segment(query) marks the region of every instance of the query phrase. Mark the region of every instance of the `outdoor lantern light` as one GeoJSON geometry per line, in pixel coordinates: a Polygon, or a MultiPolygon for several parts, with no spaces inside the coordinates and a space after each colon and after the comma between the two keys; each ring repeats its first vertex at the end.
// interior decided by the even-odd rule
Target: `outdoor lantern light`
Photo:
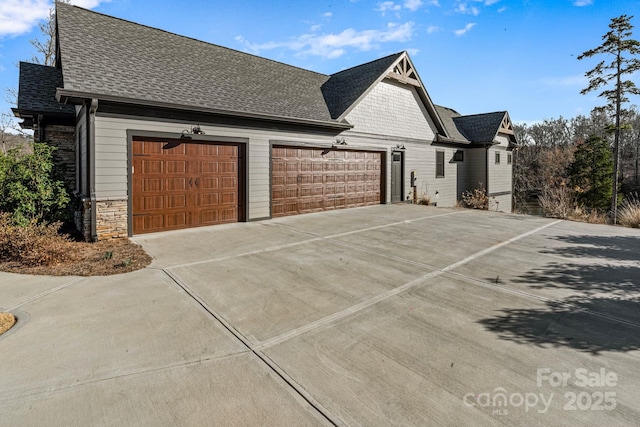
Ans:
{"type": "Polygon", "coordinates": [[[181,138],[191,138],[191,135],[204,135],[205,133],[201,128],[199,124],[195,126],[193,126],[189,131],[188,129],[184,129],[181,134],[181,138]]]}

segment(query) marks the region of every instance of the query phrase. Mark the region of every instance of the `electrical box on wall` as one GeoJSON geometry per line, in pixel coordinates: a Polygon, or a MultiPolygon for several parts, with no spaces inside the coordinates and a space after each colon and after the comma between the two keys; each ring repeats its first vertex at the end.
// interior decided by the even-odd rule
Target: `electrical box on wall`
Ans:
{"type": "Polygon", "coordinates": [[[416,171],[411,171],[410,184],[411,187],[416,187],[417,176],[416,171]]]}

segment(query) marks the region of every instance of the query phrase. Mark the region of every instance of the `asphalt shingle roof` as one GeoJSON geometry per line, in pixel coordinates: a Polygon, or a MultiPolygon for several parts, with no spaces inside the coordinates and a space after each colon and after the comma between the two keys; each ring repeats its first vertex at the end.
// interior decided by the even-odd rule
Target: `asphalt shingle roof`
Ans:
{"type": "Polygon", "coordinates": [[[27,111],[35,113],[64,114],[74,114],[74,106],[70,105],[61,104],[55,99],[56,88],[64,86],[61,72],[54,67],[24,62],[20,62],[20,70],[19,93],[17,104],[17,110],[27,111]]]}
{"type": "Polygon", "coordinates": [[[435,105],[436,110],[438,115],[441,119],[450,137],[457,142],[466,143],[472,142],[464,136],[460,131],[454,121],[454,119],[462,116],[456,111],[450,108],[437,105],[435,105]]]}
{"type": "Polygon", "coordinates": [[[505,115],[507,111],[470,115],[462,115],[450,108],[436,105],[436,109],[446,128],[452,138],[457,141],[478,144],[488,144],[493,142],[499,130],[505,115]]]}
{"type": "Polygon", "coordinates": [[[302,69],[255,56],[94,12],[66,4],[57,3],[57,15],[62,68],[65,89],[74,91],[186,106],[198,108],[325,121],[331,121],[331,116],[321,91],[321,85],[328,80],[329,76],[302,69]]]}
{"type": "MultiPolygon", "coordinates": [[[[333,123],[369,89],[405,52],[396,53],[334,74],[329,76],[105,15],[63,3],[57,3],[57,21],[59,48],[58,69],[35,64],[21,63],[19,110],[56,113],[73,113],[75,107],[58,103],[55,98],[55,89],[61,87],[67,92],[83,97],[90,95],[118,98],[129,102],[157,104],[197,110],[215,111],[289,119],[298,119],[333,123]]],[[[448,107],[434,106],[451,139],[459,143],[492,143],[506,112],[463,116],[448,107]]]]}
{"type": "Polygon", "coordinates": [[[330,76],[329,80],[325,82],[321,89],[329,109],[332,118],[336,119],[341,115],[404,53],[400,52],[374,61],[341,71],[330,76]]]}
{"type": "Polygon", "coordinates": [[[473,143],[492,143],[500,127],[506,113],[505,111],[491,113],[461,116],[452,118],[454,122],[463,135],[473,143]]]}

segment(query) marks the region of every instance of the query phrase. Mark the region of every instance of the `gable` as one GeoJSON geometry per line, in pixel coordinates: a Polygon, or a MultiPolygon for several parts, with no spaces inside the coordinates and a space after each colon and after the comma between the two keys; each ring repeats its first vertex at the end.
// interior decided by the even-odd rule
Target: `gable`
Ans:
{"type": "Polygon", "coordinates": [[[375,85],[346,116],[346,120],[354,126],[353,131],[357,132],[430,141],[434,140],[436,133],[436,127],[421,99],[415,86],[402,84],[389,79],[385,79],[375,85]]]}

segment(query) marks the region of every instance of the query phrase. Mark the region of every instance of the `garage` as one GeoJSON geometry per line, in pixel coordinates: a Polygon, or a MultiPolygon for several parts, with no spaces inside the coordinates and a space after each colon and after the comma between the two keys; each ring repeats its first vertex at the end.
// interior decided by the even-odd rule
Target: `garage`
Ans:
{"type": "Polygon", "coordinates": [[[145,139],[132,141],[132,220],[133,234],[138,234],[242,221],[242,194],[240,182],[240,157],[242,146],[235,144],[201,142],[187,142],[180,140],[145,139]]]}
{"type": "Polygon", "coordinates": [[[272,149],[272,175],[271,179],[272,189],[272,217],[278,217],[330,210],[380,204],[382,199],[382,174],[383,152],[351,150],[332,148],[318,148],[275,146],[272,149]]]}

